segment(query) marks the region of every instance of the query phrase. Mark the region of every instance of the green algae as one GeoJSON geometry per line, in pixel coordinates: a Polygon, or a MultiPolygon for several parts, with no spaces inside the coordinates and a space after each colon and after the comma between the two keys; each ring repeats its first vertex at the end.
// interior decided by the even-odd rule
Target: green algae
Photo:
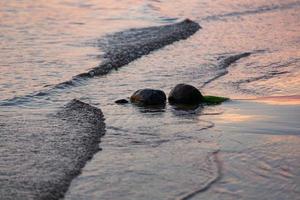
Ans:
{"type": "Polygon", "coordinates": [[[204,96],[203,104],[204,103],[206,103],[208,105],[217,105],[229,100],[230,99],[226,97],[210,96],[204,96]]]}

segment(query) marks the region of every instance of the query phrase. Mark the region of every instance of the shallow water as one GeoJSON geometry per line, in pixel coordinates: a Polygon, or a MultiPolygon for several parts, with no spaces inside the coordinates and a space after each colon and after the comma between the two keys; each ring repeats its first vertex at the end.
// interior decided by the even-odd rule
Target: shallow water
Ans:
{"type": "MultiPolygon", "coordinates": [[[[96,66],[103,60],[101,56],[105,50],[98,47],[99,39],[105,39],[105,35],[124,29],[166,24],[176,22],[188,17],[199,23],[203,27],[197,33],[186,40],[177,42],[152,53],[104,76],[90,79],[74,87],[56,90],[45,96],[29,95],[26,101],[12,101],[11,106],[0,106],[1,118],[8,120],[13,125],[15,118],[9,118],[10,115],[31,119],[32,113],[25,110],[35,110],[42,116],[57,109],[70,100],[76,98],[101,108],[106,119],[106,135],[100,145],[103,150],[95,155],[82,172],[72,183],[65,199],[183,199],[187,198],[226,199],[253,199],[259,194],[260,199],[292,199],[298,197],[299,193],[299,105],[272,105],[240,101],[233,101],[220,106],[200,108],[192,111],[178,111],[168,105],[158,112],[146,110],[129,105],[122,106],[114,104],[115,100],[127,97],[137,89],[148,87],[163,89],[167,94],[175,84],[183,82],[195,85],[205,94],[226,96],[234,99],[251,98],[276,95],[299,95],[300,81],[300,34],[300,1],[294,1],[206,1],[175,1],[102,1],[67,1],[0,1],[1,49],[0,104],[4,104],[14,98],[37,92],[56,84],[69,80],[74,76],[96,66]],[[221,64],[225,57],[250,51],[250,56],[243,58],[228,66],[221,64]]],[[[12,143],[12,149],[18,149],[12,143]]]]}

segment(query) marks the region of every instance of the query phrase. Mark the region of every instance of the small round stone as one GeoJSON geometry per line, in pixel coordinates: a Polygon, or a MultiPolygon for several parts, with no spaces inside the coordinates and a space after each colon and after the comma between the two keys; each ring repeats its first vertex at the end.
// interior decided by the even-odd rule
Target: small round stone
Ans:
{"type": "Polygon", "coordinates": [[[130,97],[130,101],[133,103],[135,103],[141,105],[161,105],[165,104],[166,100],[166,96],[164,92],[160,90],[150,89],[141,89],[137,91],[130,97]]]}
{"type": "Polygon", "coordinates": [[[203,101],[203,97],[201,93],[198,89],[193,86],[185,84],[178,84],[173,88],[169,94],[168,99],[168,100],[170,103],[171,104],[198,104],[202,102],[203,101]]]}
{"type": "Polygon", "coordinates": [[[129,103],[129,101],[125,99],[118,99],[120,100],[116,100],[115,103],[120,104],[125,104],[129,103]]]}

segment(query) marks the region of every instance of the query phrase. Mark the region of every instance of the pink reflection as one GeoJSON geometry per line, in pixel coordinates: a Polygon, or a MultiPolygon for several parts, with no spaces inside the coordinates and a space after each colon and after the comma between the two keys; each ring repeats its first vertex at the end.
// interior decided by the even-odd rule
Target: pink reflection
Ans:
{"type": "Polygon", "coordinates": [[[225,123],[240,122],[253,121],[262,119],[266,116],[253,115],[249,115],[236,113],[225,113],[221,115],[217,118],[221,120],[220,123],[225,123]]]}
{"type": "Polygon", "coordinates": [[[261,102],[273,105],[300,105],[300,95],[294,95],[292,96],[277,96],[265,97],[257,98],[255,101],[261,102]]]}

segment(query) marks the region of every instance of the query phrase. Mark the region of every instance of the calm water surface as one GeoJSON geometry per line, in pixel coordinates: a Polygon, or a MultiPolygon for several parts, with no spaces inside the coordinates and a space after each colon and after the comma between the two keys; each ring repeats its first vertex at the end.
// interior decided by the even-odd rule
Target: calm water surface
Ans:
{"type": "MultiPolygon", "coordinates": [[[[96,154],[83,170],[82,174],[73,181],[65,199],[68,199],[225,199],[297,199],[300,192],[300,175],[299,104],[289,105],[270,104],[236,100],[218,106],[187,111],[178,111],[168,105],[158,113],[128,105],[122,106],[114,104],[115,99],[125,98],[138,89],[147,87],[163,89],[167,94],[175,84],[183,82],[195,85],[205,94],[226,96],[235,99],[249,99],[266,96],[300,95],[300,1],[263,0],[181,1],[137,1],[133,0],[115,1],[81,1],[77,0],[29,1],[4,0],[0,2],[0,69],[0,119],[13,123],[16,116],[23,116],[24,121],[33,118],[33,110],[43,116],[62,106],[71,99],[76,98],[101,108],[105,115],[107,132],[101,143],[102,151],[96,154]],[[203,26],[196,34],[186,40],[175,43],[141,58],[120,69],[105,76],[93,78],[76,87],[57,90],[46,96],[33,96],[34,93],[70,79],[74,76],[98,65],[101,61],[102,50],[97,47],[97,42],[107,34],[135,27],[143,27],[173,23],[188,17],[203,26]],[[220,61],[226,56],[251,51],[251,56],[242,59],[225,69],[220,66],[220,61]],[[16,101],[27,95],[26,102],[16,101]],[[11,106],[3,106],[7,102],[12,102],[11,106]]],[[[0,161],[0,171],[2,163],[5,168],[5,161],[0,161]]],[[[8,139],[4,134],[3,141],[8,139]]],[[[19,170],[23,170],[21,164],[19,170]]]]}

